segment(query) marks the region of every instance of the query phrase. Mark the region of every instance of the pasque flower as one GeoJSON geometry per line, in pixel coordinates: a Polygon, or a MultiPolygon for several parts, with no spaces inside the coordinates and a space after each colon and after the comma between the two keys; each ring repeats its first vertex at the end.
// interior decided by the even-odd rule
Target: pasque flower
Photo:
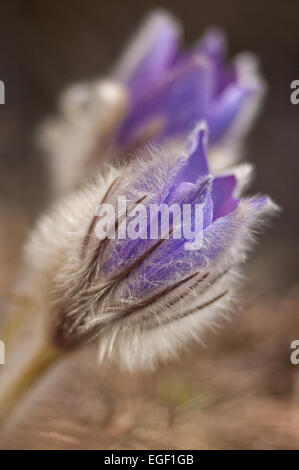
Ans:
{"type": "Polygon", "coordinates": [[[240,263],[245,260],[254,229],[275,207],[267,197],[246,198],[241,196],[249,166],[235,168],[222,175],[209,169],[214,165],[210,150],[218,145],[224,160],[222,166],[228,166],[224,151],[229,141],[235,149],[250,122],[263,86],[251,61],[247,58],[227,66],[224,57],[224,41],[220,32],[210,31],[189,51],[181,52],[178,47],[179,29],[176,22],[165,12],[153,14],[114,70],[108,81],[79,85],[62,96],[62,114],[58,120],[45,125],[42,137],[43,143],[53,156],[57,190],[74,188],[87,173],[93,173],[101,158],[127,156],[127,150],[134,148],[135,159],[119,158],[118,166],[106,168],[105,172],[59,202],[47,215],[43,216],[27,244],[24,277],[28,296],[34,299],[37,311],[46,313],[46,323],[42,336],[46,341],[17,377],[10,377],[0,396],[0,419],[5,417],[14,407],[16,403],[48,367],[66,353],[97,341],[100,359],[108,358],[129,369],[154,366],[158,358],[166,359],[181,349],[189,339],[198,337],[206,326],[212,326],[219,316],[229,311],[236,290],[235,286],[240,263]],[[107,220],[107,235],[99,239],[98,226],[103,222],[100,210],[104,205],[115,208],[120,195],[128,201],[125,213],[121,213],[116,220],[107,220]],[[180,208],[179,219],[172,212],[166,231],[161,221],[159,209],[161,205],[180,208]],[[110,237],[110,232],[119,234],[125,222],[136,228],[134,237],[110,237]],[[199,227],[195,215],[197,206],[201,208],[201,222],[199,227]],[[150,236],[153,223],[158,228],[156,237],[150,236]],[[144,219],[138,217],[142,206],[144,219]],[[186,207],[191,210],[182,218],[186,207]]]}
{"type": "Polygon", "coordinates": [[[210,144],[216,144],[229,133],[234,124],[240,128],[236,120],[246,113],[246,126],[249,126],[252,117],[251,113],[263,91],[264,85],[253,64],[253,58],[246,55],[240,56],[233,64],[225,64],[225,38],[220,30],[212,29],[206,32],[201,40],[186,52],[179,49],[180,26],[170,15],[162,11],[158,11],[151,14],[124,54],[115,69],[114,78],[124,84],[129,94],[129,109],[120,127],[117,137],[117,143],[128,143],[153,138],[161,138],[186,135],[200,119],[206,119],[210,132],[210,144]]]}
{"type": "MultiPolygon", "coordinates": [[[[51,312],[52,340],[60,350],[73,349],[92,339],[99,339],[101,357],[110,356],[119,363],[131,368],[153,364],[157,357],[168,357],[192,336],[196,336],[204,324],[210,324],[220,311],[225,311],[233,297],[236,273],[239,263],[244,260],[248,240],[263,214],[271,212],[273,206],[268,198],[240,198],[242,183],[237,173],[214,177],[210,174],[206,156],[207,131],[201,124],[183,146],[169,145],[161,148],[142,151],[146,154],[120,169],[110,169],[104,179],[99,180],[62,202],[49,217],[43,218],[28,247],[29,282],[43,292],[41,308],[51,312]],[[164,232],[154,239],[148,237],[149,225],[160,219],[158,213],[153,214],[136,238],[97,238],[96,227],[100,218],[97,209],[100,202],[114,206],[118,195],[124,195],[129,202],[126,214],[131,222],[138,214],[138,206],[141,202],[148,212],[152,203],[183,206],[200,204],[203,209],[202,228],[202,243],[199,249],[188,250],[186,245],[191,239],[167,237],[164,232]]],[[[121,217],[113,225],[113,229],[118,231],[122,222],[121,217]]],[[[166,235],[171,235],[177,228],[172,222],[166,235]]],[[[191,226],[195,228],[194,219],[191,214],[191,226]]]]}
{"type": "Polygon", "coordinates": [[[200,124],[186,141],[143,150],[138,158],[117,168],[110,168],[104,177],[100,176],[58,203],[48,215],[42,217],[26,248],[25,281],[28,296],[34,299],[37,311],[46,313],[45,330],[40,334],[46,341],[20,373],[1,389],[0,419],[6,417],[25,393],[49,366],[67,353],[94,341],[98,342],[100,359],[107,358],[128,369],[153,366],[159,358],[165,359],[176,353],[192,338],[197,338],[206,326],[213,326],[219,315],[227,313],[234,297],[238,268],[245,257],[252,233],[264,215],[271,213],[275,207],[267,197],[241,198],[243,182],[237,167],[233,173],[215,177],[210,174],[206,153],[207,132],[205,125],[200,124]],[[161,228],[159,211],[150,212],[153,203],[171,207],[175,203],[179,208],[200,206],[203,210],[200,229],[191,210],[187,218],[171,219],[166,233],[160,230],[157,237],[148,237],[153,222],[161,228]],[[119,195],[127,197],[128,205],[125,213],[111,224],[107,223],[107,236],[99,240],[97,226],[101,219],[98,205],[109,204],[114,208],[119,195]],[[124,215],[130,224],[137,217],[141,202],[145,210],[147,223],[137,230],[138,237],[109,238],[109,230],[120,231],[124,215]],[[183,229],[176,238],[178,226],[187,224],[195,234],[187,237],[183,229]],[[198,236],[197,230],[201,231],[201,244],[195,249],[188,249],[198,236]]]}
{"type": "Polygon", "coordinates": [[[62,95],[59,118],[46,121],[38,137],[46,151],[51,155],[54,173],[54,181],[57,191],[72,188],[104,160],[121,159],[127,154],[149,141],[160,142],[175,138],[185,138],[198,122],[204,118],[209,127],[210,162],[213,168],[224,168],[232,165],[240,155],[240,144],[255,115],[265,88],[257,69],[255,59],[248,54],[239,54],[232,63],[225,63],[225,38],[220,30],[212,29],[206,32],[200,41],[185,51],[179,48],[181,25],[167,12],[158,10],[149,16],[107,78],[73,86],[62,95]]]}

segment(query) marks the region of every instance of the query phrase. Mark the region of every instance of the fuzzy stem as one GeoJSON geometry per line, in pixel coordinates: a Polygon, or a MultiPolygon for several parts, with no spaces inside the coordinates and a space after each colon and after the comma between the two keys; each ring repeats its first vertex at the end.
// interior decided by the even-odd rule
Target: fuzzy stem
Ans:
{"type": "Polygon", "coordinates": [[[7,419],[30,389],[38,382],[54,363],[62,357],[63,353],[49,344],[43,344],[28,361],[25,362],[16,377],[12,377],[5,386],[1,389],[0,398],[0,427],[6,419],[7,419]]]}

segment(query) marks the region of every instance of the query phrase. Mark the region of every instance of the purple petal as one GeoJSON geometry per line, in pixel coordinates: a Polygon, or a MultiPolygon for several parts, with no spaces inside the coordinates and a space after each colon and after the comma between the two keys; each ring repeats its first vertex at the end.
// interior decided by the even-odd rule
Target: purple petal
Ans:
{"type": "Polygon", "coordinates": [[[234,223],[238,211],[236,211],[220,219],[206,227],[203,234],[204,239],[203,246],[198,250],[189,251],[185,249],[184,244],[174,243],[176,241],[170,240],[166,241],[167,245],[162,246],[160,252],[155,252],[152,257],[151,264],[141,268],[138,275],[138,279],[143,279],[143,283],[139,284],[137,295],[148,295],[149,291],[154,291],[157,287],[170,285],[178,278],[182,278],[187,276],[194,272],[202,270],[212,263],[223,253],[225,249],[230,247],[238,233],[240,226],[234,223]],[[160,254],[164,248],[163,256],[160,254]]]}
{"type": "Polygon", "coordinates": [[[263,196],[259,197],[253,198],[249,200],[250,206],[258,215],[259,212],[272,213],[280,210],[280,207],[273,202],[268,196],[263,196]]]}
{"type": "Polygon", "coordinates": [[[254,208],[257,210],[261,209],[262,208],[269,203],[269,197],[265,196],[264,196],[263,197],[251,199],[250,202],[253,208],[254,208]]]}
{"type": "Polygon", "coordinates": [[[207,121],[210,131],[210,139],[212,143],[220,139],[228,129],[248,99],[254,91],[253,90],[235,85],[230,85],[214,102],[211,106],[207,117],[207,121]]]}
{"type": "Polygon", "coordinates": [[[213,90],[211,73],[212,71],[209,62],[198,57],[192,57],[190,61],[185,62],[170,73],[163,77],[159,86],[149,92],[138,102],[138,106],[133,106],[119,133],[118,140],[121,143],[133,141],[139,137],[146,128],[156,122],[160,122],[161,127],[157,137],[163,138],[167,137],[184,135],[191,131],[197,123],[206,115],[208,106],[212,96],[213,90]]]}
{"type": "Polygon", "coordinates": [[[219,29],[215,28],[213,29],[209,29],[204,35],[199,44],[198,51],[210,59],[214,65],[215,79],[215,96],[219,96],[228,85],[236,83],[237,77],[237,71],[235,66],[231,65],[227,66],[225,63],[226,47],[226,38],[224,33],[219,29]]]}
{"type": "Polygon", "coordinates": [[[190,155],[187,160],[186,163],[178,174],[177,176],[176,183],[182,181],[195,182],[198,178],[209,174],[209,170],[206,152],[207,131],[204,125],[200,123],[200,126],[198,130],[193,131],[190,141],[190,155]]]}
{"type": "Polygon", "coordinates": [[[226,38],[223,32],[219,29],[215,28],[211,28],[205,32],[200,41],[198,47],[198,51],[208,57],[214,62],[219,65],[222,64],[225,58],[226,50],[226,38]]]}
{"type": "Polygon", "coordinates": [[[212,193],[214,208],[214,213],[213,220],[215,220],[226,215],[234,210],[238,206],[238,201],[232,197],[234,190],[236,186],[236,179],[234,175],[229,175],[225,176],[217,177],[213,180],[212,193]]]}
{"type": "Polygon", "coordinates": [[[180,28],[177,22],[167,13],[161,10],[153,13],[141,27],[139,32],[128,47],[116,68],[114,76],[128,87],[131,96],[131,100],[135,102],[152,87],[156,84],[167,70],[173,61],[178,47],[180,32],[180,28]]]}
{"type": "MultiPolygon", "coordinates": [[[[179,239],[175,239],[171,238],[164,240],[162,244],[145,260],[147,261],[138,267],[138,279],[148,280],[145,283],[145,287],[153,287],[156,283],[165,282],[176,274],[175,269],[185,269],[184,266],[175,268],[174,264],[180,264],[180,258],[176,259],[177,255],[182,252],[186,252],[184,245],[186,241],[191,241],[186,239],[183,236],[179,239]]],[[[213,215],[213,203],[210,195],[211,187],[211,179],[207,178],[204,183],[198,184],[197,191],[180,203],[185,205],[193,199],[193,202],[203,205],[203,229],[211,223],[213,215]]],[[[194,232],[194,214],[192,211],[191,218],[191,227],[194,232]]]]}

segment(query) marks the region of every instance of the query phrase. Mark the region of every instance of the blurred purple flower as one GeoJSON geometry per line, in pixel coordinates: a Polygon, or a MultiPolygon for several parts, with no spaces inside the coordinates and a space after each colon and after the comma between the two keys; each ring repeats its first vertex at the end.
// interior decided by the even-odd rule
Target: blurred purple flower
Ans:
{"type": "Polygon", "coordinates": [[[100,78],[89,83],[80,83],[71,87],[62,94],[60,101],[60,115],[56,118],[50,118],[43,125],[38,136],[41,146],[51,156],[53,179],[57,193],[62,193],[76,186],[104,161],[120,160],[148,142],[162,143],[168,140],[184,140],[200,120],[205,120],[209,129],[209,159],[213,173],[218,172],[235,164],[242,156],[240,145],[256,114],[264,91],[264,83],[259,74],[254,57],[248,54],[240,54],[228,65],[225,60],[225,37],[218,29],[209,30],[198,43],[184,52],[179,47],[180,25],[166,12],[158,10],[150,15],[114,69],[106,79],[100,78]]]}
{"type": "MultiPolygon", "coordinates": [[[[244,261],[252,232],[266,213],[272,213],[273,206],[268,198],[241,198],[242,182],[237,173],[213,177],[210,173],[206,156],[206,126],[200,125],[183,146],[168,144],[151,151],[144,149],[145,155],[117,169],[110,169],[107,175],[61,203],[59,210],[41,222],[40,229],[32,239],[27,259],[33,268],[32,286],[41,283],[41,251],[49,265],[50,278],[47,278],[47,292],[52,292],[50,301],[51,311],[55,312],[54,342],[61,348],[70,349],[99,336],[101,356],[110,355],[119,362],[131,368],[152,363],[156,357],[167,357],[186,341],[201,331],[203,325],[212,323],[219,313],[228,311],[235,292],[235,280],[239,264],[244,261]],[[183,235],[179,238],[171,237],[177,225],[169,223],[169,235],[160,233],[157,238],[148,236],[152,225],[159,216],[158,211],[152,214],[149,210],[152,203],[171,205],[175,203],[180,206],[201,204],[203,208],[202,241],[199,249],[186,250],[186,244],[193,240],[183,235]],[[97,209],[100,202],[115,208],[120,195],[125,196],[129,204],[126,212],[128,224],[138,217],[139,206],[141,202],[151,217],[146,219],[148,224],[137,229],[138,237],[110,238],[108,233],[111,228],[118,233],[122,222],[122,216],[107,227],[107,236],[99,240],[96,228],[101,219],[97,209]]],[[[191,226],[195,229],[194,220],[191,215],[191,226]]],[[[181,219],[183,225],[187,220],[181,219]]]]}
{"type": "Polygon", "coordinates": [[[116,139],[118,144],[125,145],[146,141],[151,138],[160,139],[171,137],[185,137],[201,119],[205,119],[209,127],[211,144],[218,143],[245,112],[246,118],[241,119],[237,134],[242,134],[251,122],[258,101],[264,89],[263,82],[258,75],[252,59],[247,56],[228,65],[225,62],[225,38],[219,30],[210,30],[203,36],[202,40],[190,49],[184,52],[179,49],[180,25],[166,12],[158,11],[151,14],[122,57],[115,69],[113,78],[125,85],[129,94],[129,109],[121,125],[116,139]]]}

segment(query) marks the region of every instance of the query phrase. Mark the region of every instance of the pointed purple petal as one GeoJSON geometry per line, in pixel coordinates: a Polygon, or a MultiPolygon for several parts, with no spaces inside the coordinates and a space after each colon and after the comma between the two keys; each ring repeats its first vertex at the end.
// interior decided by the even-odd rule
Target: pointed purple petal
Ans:
{"type": "Polygon", "coordinates": [[[238,203],[239,202],[232,197],[234,190],[236,186],[236,177],[233,175],[228,175],[226,176],[216,177],[213,182],[212,194],[214,206],[214,213],[213,220],[215,220],[226,215],[230,212],[235,209],[238,203]]]}
{"type": "Polygon", "coordinates": [[[211,60],[217,64],[221,64],[224,60],[226,52],[226,38],[223,32],[219,29],[215,28],[210,28],[212,29],[207,30],[202,37],[198,46],[198,51],[203,54],[210,58],[211,60]]]}
{"type": "Polygon", "coordinates": [[[184,181],[195,182],[198,178],[209,174],[209,169],[206,152],[207,131],[205,125],[200,124],[198,130],[193,131],[190,141],[190,155],[181,170],[177,177],[176,184],[179,181],[184,181]]]}
{"type": "Polygon", "coordinates": [[[174,59],[178,47],[180,32],[180,28],[177,22],[167,13],[162,10],[150,15],[130,44],[120,61],[115,70],[114,76],[128,87],[131,95],[131,99],[135,102],[152,87],[156,84],[167,70],[174,59]]]}
{"type": "Polygon", "coordinates": [[[214,101],[214,103],[211,107],[207,119],[210,130],[210,137],[212,143],[220,139],[228,129],[248,99],[254,91],[247,88],[244,88],[237,85],[231,85],[226,89],[218,99],[214,101]]]}

